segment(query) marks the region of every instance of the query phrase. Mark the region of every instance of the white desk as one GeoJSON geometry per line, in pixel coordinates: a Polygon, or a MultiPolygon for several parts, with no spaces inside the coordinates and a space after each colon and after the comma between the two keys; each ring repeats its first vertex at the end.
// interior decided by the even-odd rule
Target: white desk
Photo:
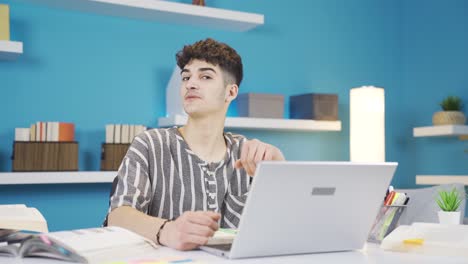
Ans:
{"type": "MultiPolygon", "coordinates": [[[[257,258],[234,260],[228,260],[200,251],[193,251],[183,252],[174,250],[167,248],[161,248],[144,256],[137,257],[135,260],[153,260],[161,259],[165,257],[179,257],[188,258],[203,263],[227,263],[246,264],[263,263],[274,264],[325,263],[369,264],[417,264],[421,263],[428,264],[461,264],[463,263],[468,264],[468,259],[460,257],[434,256],[415,254],[390,252],[384,251],[373,244],[368,244],[363,250],[359,251],[330,253],[284,256],[263,258],[257,258]]],[[[18,259],[0,257],[0,264],[54,264],[67,263],[60,261],[45,259],[32,258],[18,259]]]]}

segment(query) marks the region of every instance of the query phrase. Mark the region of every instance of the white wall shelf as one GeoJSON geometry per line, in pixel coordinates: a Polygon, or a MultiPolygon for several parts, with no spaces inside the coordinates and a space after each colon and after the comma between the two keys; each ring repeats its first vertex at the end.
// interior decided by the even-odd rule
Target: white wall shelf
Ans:
{"type": "MultiPolygon", "coordinates": [[[[225,123],[225,127],[228,128],[247,129],[254,130],[267,130],[290,131],[341,131],[341,121],[322,121],[310,120],[288,119],[257,118],[238,117],[227,117],[225,123]]],[[[159,118],[158,123],[159,127],[163,127],[180,126],[185,125],[187,121],[187,117],[179,115],[174,115],[176,116],[159,118]]]]}
{"type": "Polygon", "coordinates": [[[445,125],[441,126],[435,126],[417,127],[413,128],[413,136],[416,137],[426,137],[447,136],[459,136],[461,140],[462,139],[468,139],[468,126],[464,125],[445,125]]]}
{"type": "Polygon", "coordinates": [[[67,184],[90,183],[111,183],[117,174],[117,171],[77,171],[75,172],[16,172],[0,173],[0,185],[7,185],[30,184],[67,184]]]}
{"type": "Polygon", "coordinates": [[[260,14],[242,12],[194,5],[167,1],[151,0],[20,0],[23,2],[34,4],[42,4],[54,7],[114,16],[155,21],[166,23],[172,23],[192,25],[222,29],[236,31],[246,31],[264,24],[264,15],[260,14]]]}
{"type": "Polygon", "coordinates": [[[468,186],[468,175],[416,175],[416,184],[421,185],[437,185],[444,184],[459,183],[463,183],[464,185],[468,186]]]}
{"type": "MultiPolygon", "coordinates": [[[[454,137],[458,136],[462,140],[468,140],[468,126],[464,125],[443,125],[439,126],[435,126],[417,127],[413,128],[413,137],[454,137]]],[[[416,184],[425,185],[434,185],[456,183],[462,183],[468,186],[468,175],[416,175],[416,184]]]]}
{"type": "Polygon", "coordinates": [[[21,42],[0,40],[0,60],[10,60],[14,59],[23,53],[23,43],[21,42]]]}

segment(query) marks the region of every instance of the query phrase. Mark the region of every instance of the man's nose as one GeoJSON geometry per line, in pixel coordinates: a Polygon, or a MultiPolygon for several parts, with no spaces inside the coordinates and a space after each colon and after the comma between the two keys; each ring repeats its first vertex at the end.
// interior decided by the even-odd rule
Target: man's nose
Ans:
{"type": "Polygon", "coordinates": [[[199,86],[198,81],[197,82],[194,78],[190,78],[186,83],[186,89],[189,90],[198,89],[199,86]]]}

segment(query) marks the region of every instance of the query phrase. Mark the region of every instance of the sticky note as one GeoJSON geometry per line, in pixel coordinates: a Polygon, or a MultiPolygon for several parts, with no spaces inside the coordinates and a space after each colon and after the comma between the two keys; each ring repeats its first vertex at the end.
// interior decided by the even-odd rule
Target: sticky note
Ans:
{"type": "Polygon", "coordinates": [[[48,245],[52,245],[52,243],[47,236],[43,235],[40,235],[41,240],[48,245]]]}
{"type": "Polygon", "coordinates": [[[237,234],[237,230],[235,229],[220,228],[219,231],[224,232],[222,233],[233,234],[233,235],[237,234]]]}
{"type": "Polygon", "coordinates": [[[407,239],[403,240],[404,245],[405,244],[418,245],[423,245],[424,243],[424,239],[420,238],[414,238],[410,239],[407,239]]]}

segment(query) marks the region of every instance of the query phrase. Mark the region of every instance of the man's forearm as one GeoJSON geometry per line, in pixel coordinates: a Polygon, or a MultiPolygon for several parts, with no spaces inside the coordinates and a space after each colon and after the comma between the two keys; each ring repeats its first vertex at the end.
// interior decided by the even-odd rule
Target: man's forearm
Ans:
{"type": "Polygon", "coordinates": [[[151,240],[152,241],[156,242],[156,235],[159,230],[165,219],[154,217],[143,213],[129,206],[122,206],[113,210],[108,216],[108,226],[119,226],[125,228],[143,236],[151,240]]]}

